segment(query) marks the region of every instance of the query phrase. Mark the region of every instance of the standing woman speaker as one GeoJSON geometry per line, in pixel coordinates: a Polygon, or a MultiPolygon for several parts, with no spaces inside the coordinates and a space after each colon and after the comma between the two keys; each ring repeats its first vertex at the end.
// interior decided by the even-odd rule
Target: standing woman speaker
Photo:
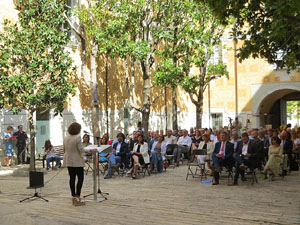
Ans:
{"type": "MultiPolygon", "coordinates": [[[[64,161],[63,159],[64,166],[68,168],[70,178],[69,183],[71,191],[72,197],[72,201],[73,205],[78,206],[85,205],[85,203],[80,197],[82,187],[84,179],[84,168],[85,164],[83,156],[84,150],[83,152],[83,147],[80,134],[81,128],[81,124],[74,122],[69,126],[68,130],[68,134],[64,140],[64,161]],[[76,176],[78,180],[75,190],[75,184],[76,176]]],[[[91,150],[91,152],[98,151],[95,149],[91,150]]]]}

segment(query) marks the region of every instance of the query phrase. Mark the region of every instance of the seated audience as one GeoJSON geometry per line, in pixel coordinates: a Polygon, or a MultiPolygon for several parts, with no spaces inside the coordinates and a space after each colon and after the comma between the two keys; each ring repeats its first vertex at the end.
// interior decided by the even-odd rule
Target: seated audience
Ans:
{"type": "Polygon", "coordinates": [[[88,134],[84,134],[83,139],[82,145],[83,147],[87,147],[87,146],[91,145],[90,140],[90,136],[88,134]]]}
{"type": "Polygon", "coordinates": [[[151,172],[157,172],[161,173],[163,170],[163,165],[164,167],[163,161],[164,163],[163,155],[165,154],[166,150],[166,145],[164,141],[164,137],[163,135],[159,135],[158,137],[158,141],[153,143],[152,149],[151,151],[152,167],[151,172]]]}
{"type": "Polygon", "coordinates": [[[287,168],[289,167],[292,160],[292,154],[293,144],[291,140],[291,136],[290,133],[286,132],[287,131],[282,131],[280,135],[281,137],[281,145],[283,149],[283,154],[287,155],[284,160],[284,170],[283,172],[285,176],[287,173],[287,168]]]}
{"type": "Polygon", "coordinates": [[[177,142],[179,137],[178,131],[179,133],[178,129],[174,129],[172,133],[172,135],[176,137],[177,138],[177,142]]]}
{"type": "MultiPolygon", "coordinates": [[[[110,153],[103,152],[99,153],[99,162],[102,163],[108,162],[108,158],[109,154],[110,153]]],[[[109,145],[108,142],[107,136],[105,135],[104,134],[100,140],[99,139],[99,143],[100,147],[102,145],[109,145]]]]}
{"type": "MultiPolygon", "coordinates": [[[[293,145],[293,152],[296,152],[296,150],[300,144],[300,140],[297,135],[297,132],[293,129],[291,132],[291,138],[293,145]]],[[[300,131],[298,131],[299,133],[300,135],[300,131]]]]}
{"type": "Polygon", "coordinates": [[[188,136],[188,132],[185,128],[183,131],[183,136],[180,137],[177,143],[178,147],[178,148],[175,149],[173,154],[175,155],[175,162],[177,167],[179,166],[179,162],[181,158],[181,154],[183,153],[188,154],[192,143],[192,139],[188,136]]]}
{"type": "Polygon", "coordinates": [[[192,138],[192,149],[198,148],[201,141],[203,141],[203,139],[202,139],[200,131],[197,129],[196,131],[195,129],[195,134],[192,138]]]}
{"type": "MultiPolygon", "coordinates": [[[[118,138],[117,138],[113,140],[112,145],[112,146],[116,143],[118,142],[118,138]]],[[[118,131],[116,136],[119,136],[117,135],[123,132],[119,131],[118,131]]],[[[126,137],[124,141],[127,143],[126,137]]]]}
{"type": "Polygon", "coordinates": [[[200,131],[197,129],[196,131],[195,129],[195,134],[192,138],[192,142],[191,151],[192,158],[191,158],[190,162],[193,162],[194,160],[193,150],[198,148],[201,141],[203,141],[203,139],[202,139],[200,131]]]}
{"type": "Polygon", "coordinates": [[[149,154],[151,152],[153,144],[158,141],[158,134],[155,132],[153,132],[152,135],[152,139],[150,141],[149,146],[148,144],[149,150],[149,154]]]}
{"type": "Polygon", "coordinates": [[[107,145],[112,145],[113,142],[109,139],[109,137],[108,133],[105,133],[102,137],[102,138],[106,138],[107,142],[107,145]]]}
{"type": "Polygon", "coordinates": [[[264,143],[264,142],[259,139],[258,134],[258,129],[253,129],[252,134],[252,140],[254,141],[255,145],[255,147],[257,155],[257,159],[259,163],[256,165],[260,166],[260,162],[264,160],[264,158],[267,153],[265,152],[264,143]]]}
{"type": "Polygon", "coordinates": [[[167,155],[171,155],[173,154],[173,150],[175,149],[168,148],[168,145],[171,144],[175,144],[177,143],[177,139],[176,137],[172,135],[172,131],[171,130],[167,130],[167,136],[165,138],[165,143],[167,147],[166,152],[167,155]]]}
{"type": "Polygon", "coordinates": [[[236,151],[238,143],[240,140],[238,136],[238,134],[234,129],[232,132],[231,144],[232,142],[234,145],[234,151],[236,151]]]}
{"type": "Polygon", "coordinates": [[[149,164],[150,162],[148,151],[148,145],[145,141],[144,143],[144,138],[142,134],[139,134],[137,138],[138,139],[137,143],[135,143],[133,150],[130,152],[131,154],[132,159],[133,163],[133,169],[132,178],[135,179],[136,179],[137,171],[139,166],[146,164],[149,164]]]}
{"type": "Polygon", "coordinates": [[[191,127],[190,130],[189,136],[192,138],[195,136],[194,129],[195,128],[191,127]]]}
{"type": "Polygon", "coordinates": [[[106,179],[108,179],[112,177],[114,171],[112,170],[116,170],[121,164],[125,164],[125,168],[128,169],[129,169],[129,164],[128,157],[127,152],[128,154],[128,144],[123,140],[125,140],[125,136],[123,133],[119,133],[117,136],[118,142],[114,144],[112,152],[109,155],[108,167],[107,174],[105,178],[106,179]]]}
{"type": "Polygon", "coordinates": [[[272,144],[269,148],[268,157],[269,155],[268,160],[264,168],[264,172],[263,170],[262,175],[263,173],[266,177],[266,175],[269,170],[272,174],[272,180],[274,180],[274,177],[278,175],[279,173],[280,164],[283,162],[282,156],[283,152],[283,150],[282,146],[280,146],[281,141],[280,140],[278,137],[273,136],[271,139],[272,139],[272,144]]]}
{"type": "Polygon", "coordinates": [[[212,155],[212,154],[214,150],[214,146],[213,142],[210,141],[209,136],[208,134],[204,134],[202,137],[203,139],[202,143],[201,141],[198,147],[200,149],[206,149],[207,151],[207,155],[199,155],[197,156],[197,160],[201,168],[201,174],[205,173],[204,172],[204,165],[207,161],[208,167],[209,169],[210,167],[210,162],[212,155]]]}
{"type": "Polygon", "coordinates": [[[134,131],[131,138],[130,139],[128,145],[129,143],[129,151],[132,151],[134,147],[134,145],[137,141],[137,137],[138,135],[137,131],[134,131]]]}
{"type": "Polygon", "coordinates": [[[226,166],[230,169],[232,168],[234,161],[233,159],[234,145],[227,140],[229,136],[227,132],[221,132],[220,137],[221,141],[216,143],[214,149],[214,151],[212,157],[214,169],[214,181],[211,185],[218,185],[219,183],[219,175],[220,169],[222,166],[226,166]]]}
{"type": "Polygon", "coordinates": [[[258,149],[256,148],[256,144],[254,140],[250,140],[248,135],[246,132],[242,134],[242,141],[239,141],[238,144],[237,148],[233,156],[236,162],[236,169],[234,178],[234,182],[230,185],[237,185],[238,183],[239,174],[241,174],[241,178],[243,181],[246,180],[244,174],[244,170],[248,167],[253,168],[257,168],[259,163],[259,156],[258,158],[259,153],[257,153],[258,149]]]}
{"type": "Polygon", "coordinates": [[[266,139],[266,136],[264,130],[260,129],[258,132],[258,138],[264,143],[266,139]]]}
{"type": "Polygon", "coordinates": [[[50,162],[54,160],[56,161],[56,163],[55,167],[59,167],[61,166],[61,162],[62,158],[61,157],[56,155],[55,152],[55,150],[50,140],[46,140],[45,142],[44,149],[46,156],[47,169],[50,169],[51,167],[50,162]]]}
{"type": "Polygon", "coordinates": [[[159,131],[159,135],[164,136],[164,132],[165,131],[161,130],[159,131]]]}

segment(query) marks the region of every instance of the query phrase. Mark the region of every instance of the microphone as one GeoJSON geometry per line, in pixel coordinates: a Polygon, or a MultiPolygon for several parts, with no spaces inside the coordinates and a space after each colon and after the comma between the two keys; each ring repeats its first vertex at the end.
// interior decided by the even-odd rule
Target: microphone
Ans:
{"type": "Polygon", "coordinates": [[[84,130],[82,131],[86,134],[89,134],[89,132],[84,130]]]}

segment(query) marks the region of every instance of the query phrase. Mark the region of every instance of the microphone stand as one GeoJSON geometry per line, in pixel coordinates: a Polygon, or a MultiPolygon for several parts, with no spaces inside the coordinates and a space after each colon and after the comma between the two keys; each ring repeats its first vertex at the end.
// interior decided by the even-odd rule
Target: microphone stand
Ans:
{"type": "MultiPolygon", "coordinates": [[[[94,201],[97,202],[102,202],[108,199],[107,198],[107,197],[103,195],[109,195],[109,193],[103,192],[101,191],[100,186],[100,179],[99,166],[99,162],[97,164],[97,158],[98,160],[99,161],[99,153],[98,151],[92,153],[93,157],[93,193],[83,196],[83,198],[89,197],[89,196],[93,195],[94,197],[94,201]],[[100,194],[102,197],[102,199],[98,199],[97,194],[100,194]],[[96,182],[96,179],[98,179],[98,182],[96,182]]],[[[96,137],[97,139],[97,141],[100,137],[89,135],[92,137],[96,137]]],[[[99,143],[98,141],[98,146],[100,146],[99,143]]]]}
{"type": "MultiPolygon", "coordinates": [[[[35,190],[34,194],[33,195],[33,196],[25,198],[24,199],[19,201],[21,203],[27,200],[33,199],[34,200],[38,198],[43,200],[47,202],[48,202],[50,201],[44,198],[37,192],[37,188],[39,188],[44,187],[44,183],[43,182],[42,186],[37,186],[33,187],[35,190]]],[[[30,139],[29,143],[26,145],[31,145],[31,144],[34,139],[36,135],[36,133],[33,133],[32,137],[30,139]]],[[[34,171],[32,172],[36,172],[35,159],[35,155],[34,157],[34,171]]],[[[29,177],[31,180],[30,175],[30,171],[29,173],[29,177]]],[[[28,187],[31,188],[31,187],[32,186],[28,187]]]]}
{"type": "Polygon", "coordinates": [[[99,171],[95,171],[98,169],[96,157],[100,158],[99,157],[99,152],[93,152],[93,165],[94,163],[93,170],[93,193],[83,196],[83,198],[85,198],[92,195],[94,196],[94,201],[97,202],[101,202],[107,200],[107,197],[103,196],[105,195],[109,195],[109,193],[105,193],[101,191],[100,186],[100,178],[99,171]],[[97,194],[100,194],[102,197],[102,199],[99,199],[97,198],[97,194]],[[97,176],[98,178],[98,182],[96,182],[97,176]]]}

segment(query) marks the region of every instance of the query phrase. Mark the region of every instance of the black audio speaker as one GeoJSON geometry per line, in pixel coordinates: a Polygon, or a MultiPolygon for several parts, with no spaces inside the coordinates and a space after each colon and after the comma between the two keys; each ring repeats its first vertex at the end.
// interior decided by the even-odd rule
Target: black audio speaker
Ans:
{"type": "Polygon", "coordinates": [[[30,171],[29,174],[29,183],[31,188],[37,188],[44,187],[44,176],[43,172],[30,171]]]}

